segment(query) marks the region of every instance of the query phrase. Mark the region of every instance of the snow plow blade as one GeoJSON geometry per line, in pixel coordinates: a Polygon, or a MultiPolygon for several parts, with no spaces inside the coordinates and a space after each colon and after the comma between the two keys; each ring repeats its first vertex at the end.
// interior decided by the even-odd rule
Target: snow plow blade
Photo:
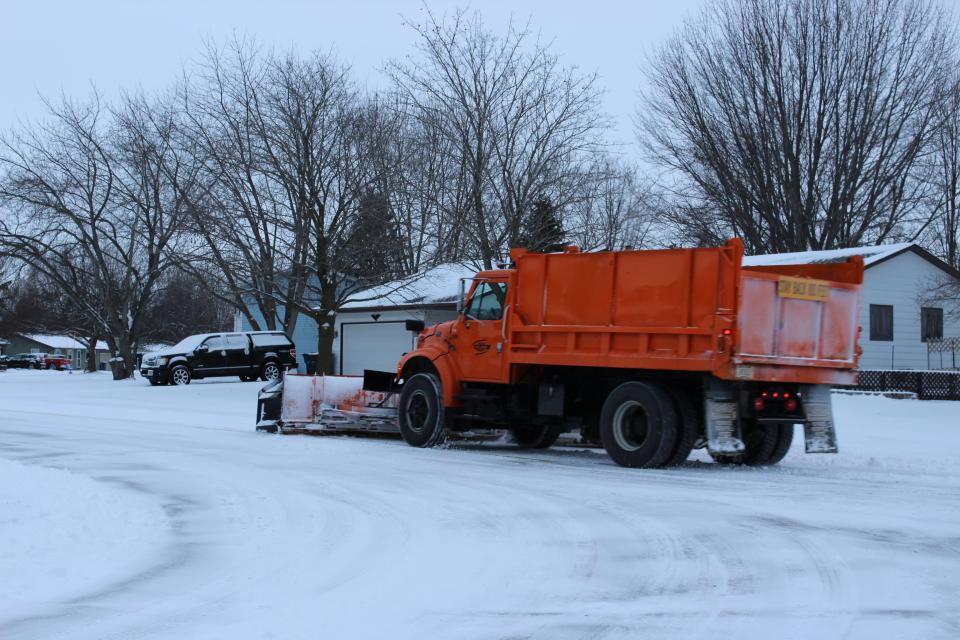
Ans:
{"type": "Polygon", "coordinates": [[[287,374],[281,382],[269,385],[259,392],[256,430],[284,433],[360,432],[377,433],[399,433],[397,418],[397,394],[389,391],[368,391],[363,389],[363,378],[351,376],[336,376],[287,374]]]}

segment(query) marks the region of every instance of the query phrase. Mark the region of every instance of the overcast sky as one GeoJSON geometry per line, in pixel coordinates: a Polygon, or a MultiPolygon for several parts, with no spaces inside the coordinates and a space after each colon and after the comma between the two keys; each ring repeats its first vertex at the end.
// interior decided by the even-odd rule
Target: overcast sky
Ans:
{"type": "MultiPolygon", "coordinates": [[[[204,38],[227,39],[235,32],[252,35],[262,44],[285,48],[333,50],[352,65],[359,83],[373,90],[383,82],[379,69],[384,61],[411,53],[414,36],[402,23],[402,16],[416,21],[423,13],[419,0],[354,0],[331,2],[285,0],[258,2],[247,0],[80,0],[0,0],[0,106],[0,130],[43,114],[39,95],[56,96],[62,91],[73,96],[87,95],[93,83],[109,98],[122,88],[162,89],[175,79],[183,65],[199,54],[204,38]]],[[[561,2],[542,0],[493,0],[468,4],[480,10],[490,27],[504,27],[511,17],[524,21],[529,17],[544,40],[553,41],[553,49],[566,63],[599,73],[606,92],[605,107],[617,123],[612,137],[633,147],[631,115],[634,110],[644,55],[701,6],[704,0],[589,1],[561,2]]],[[[428,4],[437,14],[467,3],[434,0],[428,4]]]]}

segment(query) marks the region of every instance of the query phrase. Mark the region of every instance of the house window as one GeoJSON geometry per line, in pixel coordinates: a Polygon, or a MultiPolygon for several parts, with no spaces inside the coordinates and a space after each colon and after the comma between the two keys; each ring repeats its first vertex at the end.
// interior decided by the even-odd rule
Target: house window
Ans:
{"type": "Polygon", "coordinates": [[[876,305],[870,304],[870,341],[893,341],[893,305],[876,305]]]}
{"type": "Polygon", "coordinates": [[[932,339],[942,339],[943,335],[943,308],[937,308],[921,307],[921,339],[924,343],[932,339]]]}

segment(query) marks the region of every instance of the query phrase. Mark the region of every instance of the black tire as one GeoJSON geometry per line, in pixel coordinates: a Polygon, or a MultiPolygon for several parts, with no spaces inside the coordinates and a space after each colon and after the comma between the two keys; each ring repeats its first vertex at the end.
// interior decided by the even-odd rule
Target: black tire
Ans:
{"type": "Polygon", "coordinates": [[[647,468],[662,466],[674,451],[677,440],[677,416],[670,397],[659,385],[639,382],[627,382],[620,385],[611,392],[604,403],[600,418],[601,441],[608,454],[616,463],[626,467],[647,468]]]}
{"type": "Polygon", "coordinates": [[[282,374],[282,371],[279,365],[276,361],[267,361],[262,365],[260,377],[262,381],[270,382],[280,378],[282,374]]]}
{"type": "Polygon", "coordinates": [[[189,368],[183,364],[177,364],[169,371],[168,378],[169,385],[181,386],[189,384],[192,377],[189,368]]]}
{"type": "Polygon", "coordinates": [[[514,427],[512,430],[512,438],[519,447],[532,449],[545,449],[554,444],[560,435],[560,431],[554,427],[547,425],[526,425],[528,426],[514,427]]]}
{"type": "Polygon", "coordinates": [[[51,363],[46,366],[47,371],[48,370],[53,370],[55,369],[55,365],[52,363],[51,363]]]}
{"type": "Polygon", "coordinates": [[[721,464],[728,464],[752,466],[759,466],[775,464],[781,460],[789,449],[793,428],[792,424],[769,423],[759,424],[751,421],[743,423],[742,430],[745,450],[742,454],[734,455],[711,454],[712,459],[721,464]]]}
{"type": "Polygon", "coordinates": [[[445,411],[440,380],[434,373],[419,373],[408,379],[403,386],[398,403],[399,424],[401,436],[407,444],[417,447],[432,447],[442,442],[445,437],[445,411]]]}
{"type": "Polygon", "coordinates": [[[794,425],[791,423],[779,423],[779,438],[770,456],[765,464],[771,465],[778,464],[785,457],[791,446],[794,433],[794,425]]]}
{"type": "Polygon", "coordinates": [[[699,435],[700,427],[698,415],[689,395],[683,388],[668,386],[666,390],[673,401],[678,418],[676,443],[671,454],[664,463],[664,466],[677,466],[683,464],[688,458],[699,435]]]}

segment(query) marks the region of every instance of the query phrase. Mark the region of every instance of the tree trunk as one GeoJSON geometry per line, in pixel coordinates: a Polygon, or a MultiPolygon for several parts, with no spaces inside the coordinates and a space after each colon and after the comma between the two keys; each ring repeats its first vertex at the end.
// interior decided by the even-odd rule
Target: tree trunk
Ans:
{"type": "Polygon", "coordinates": [[[318,326],[317,361],[316,374],[332,374],[334,370],[333,359],[333,349],[335,329],[334,315],[331,314],[315,318],[318,326]]]}
{"type": "Polygon", "coordinates": [[[96,346],[99,340],[98,336],[94,335],[88,338],[86,353],[86,365],[85,372],[96,372],[98,369],[97,354],[96,346]]]}

